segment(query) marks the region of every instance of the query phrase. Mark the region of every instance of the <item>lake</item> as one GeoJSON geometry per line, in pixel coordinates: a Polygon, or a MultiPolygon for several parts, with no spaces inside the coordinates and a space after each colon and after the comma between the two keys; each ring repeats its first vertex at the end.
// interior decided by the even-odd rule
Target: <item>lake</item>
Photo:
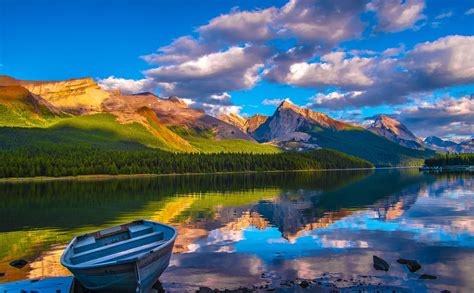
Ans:
{"type": "Polygon", "coordinates": [[[168,223],[177,228],[179,234],[169,268],[161,277],[164,288],[173,291],[192,290],[199,286],[219,288],[259,285],[277,286],[284,280],[300,278],[332,282],[339,287],[351,286],[362,280],[371,284],[383,283],[420,292],[428,290],[474,291],[474,175],[465,173],[425,174],[415,169],[390,169],[382,170],[179,176],[101,180],[32,182],[28,183],[0,183],[0,272],[6,272],[5,276],[0,276],[0,283],[27,278],[68,275],[68,271],[59,265],[59,258],[65,246],[74,235],[141,218],[168,223]],[[418,273],[411,273],[395,261],[400,257],[418,260],[423,267],[418,273]],[[372,267],[372,255],[383,257],[391,266],[389,272],[377,271],[372,267]],[[22,269],[11,268],[7,263],[20,257],[31,262],[22,269]],[[417,280],[421,273],[436,275],[437,280],[417,280]]]}

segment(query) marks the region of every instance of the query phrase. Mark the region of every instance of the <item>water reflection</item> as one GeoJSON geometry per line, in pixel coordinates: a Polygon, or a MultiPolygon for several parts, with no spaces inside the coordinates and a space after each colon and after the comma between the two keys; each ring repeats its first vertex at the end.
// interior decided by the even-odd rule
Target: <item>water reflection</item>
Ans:
{"type": "Polygon", "coordinates": [[[369,276],[374,283],[382,282],[423,290],[434,289],[465,290],[474,288],[474,281],[468,276],[474,265],[474,179],[468,174],[425,175],[415,170],[383,170],[379,171],[317,172],[148,178],[129,180],[0,184],[0,271],[8,271],[2,282],[23,278],[67,274],[58,261],[64,247],[73,235],[137,218],[145,218],[173,224],[179,233],[170,267],[162,277],[165,287],[170,290],[194,289],[196,285],[224,288],[269,283],[278,285],[280,280],[288,278],[315,278],[324,277],[347,280],[369,276]],[[410,274],[394,263],[399,256],[418,259],[423,265],[423,272],[437,275],[439,280],[427,282],[418,281],[418,275],[410,274]],[[371,269],[372,254],[380,255],[393,264],[389,273],[380,273],[371,269]],[[7,266],[8,260],[23,257],[33,261],[31,265],[21,270],[13,270],[7,266]]]}

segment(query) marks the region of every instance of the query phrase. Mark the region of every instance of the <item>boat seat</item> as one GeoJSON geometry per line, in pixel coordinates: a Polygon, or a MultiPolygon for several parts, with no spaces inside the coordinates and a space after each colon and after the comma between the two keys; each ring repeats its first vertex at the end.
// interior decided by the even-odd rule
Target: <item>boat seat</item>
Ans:
{"type": "Polygon", "coordinates": [[[109,245],[98,247],[94,249],[88,250],[71,256],[70,261],[74,264],[82,263],[90,260],[121,252],[122,251],[127,250],[159,241],[164,239],[164,233],[161,231],[151,233],[141,236],[114,243],[109,245]]]}
{"type": "Polygon", "coordinates": [[[74,253],[80,253],[91,249],[97,247],[97,243],[95,238],[93,237],[89,237],[85,239],[80,241],[75,245],[74,249],[74,253]]]}
{"type": "Polygon", "coordinates": [[[153,232],[153,228],[152,226],[142,225],[135,225],[137,226],[132,226],[128,227],[128,231],[130,235],[130,238],[132,238],[140,236],[151,233],[153,232]]]}
{"type": "Polygon", "coordinates": [[[114,254],[109,255],[99,258],[94,259],[81,263],[81,265],[86,266],[114,261],[123,260],[136,256],[151,250],[154,248],[159,246],[165,243],[167,241],[158,241],[160,242],[155,242],[145,245],[129,249],[130,250],[121,251],[114,254]]]}

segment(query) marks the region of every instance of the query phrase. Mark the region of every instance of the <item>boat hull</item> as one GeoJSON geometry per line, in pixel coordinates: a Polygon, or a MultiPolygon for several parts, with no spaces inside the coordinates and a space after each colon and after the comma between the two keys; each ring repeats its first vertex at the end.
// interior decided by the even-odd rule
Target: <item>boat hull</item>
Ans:
{"type": "Polygon", "coordinates": [[[69,268],[74,275],[84,287],[90,290],[99,290],[102,292],[135,292],[140,280],[140,288],[142,292],[148,292],[157,281],[166,268],[168,267],[174,243],[174,240],[166,246],[155,252],[148,253],[135,261],[131,262],[94,268],[69,268]],[[139,279],[136,271],[138,268],[139,279]]]}

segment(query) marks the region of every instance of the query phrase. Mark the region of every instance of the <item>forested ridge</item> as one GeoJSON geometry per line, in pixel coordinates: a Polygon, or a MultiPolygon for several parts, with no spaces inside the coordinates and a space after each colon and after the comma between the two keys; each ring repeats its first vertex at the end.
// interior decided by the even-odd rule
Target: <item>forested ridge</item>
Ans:
{"type": "Polygon", "coordinates": [[[338,169],[357,168],[369,168],[374,167],[371,163],[361,159],[332,150],[317,150],[305,152],[288,152],[273,154],[225,153],[204,154],[200,153],[171,153],[153,149],[139,150],[120,150],[114,149],[106,150],[98,148],[84,147],[54,148],[40,148],[36,147],[11,150],[0,150],[0,178],[13,177],[25,177],[48,176],[54,177],[65,176],[90,175],[105,174],[109,175],[126,174],[172,174],[255,171],[290,170],[338,169]]]}
{"type": "Polygon", "coordinates": [[[466,153],[462,154],[446,154],[425,160],[425,165],[429,167],[433,167],[454,166],[464,165],[466,166],[470,165],[474,165],[474,153],[466,153]]]}

